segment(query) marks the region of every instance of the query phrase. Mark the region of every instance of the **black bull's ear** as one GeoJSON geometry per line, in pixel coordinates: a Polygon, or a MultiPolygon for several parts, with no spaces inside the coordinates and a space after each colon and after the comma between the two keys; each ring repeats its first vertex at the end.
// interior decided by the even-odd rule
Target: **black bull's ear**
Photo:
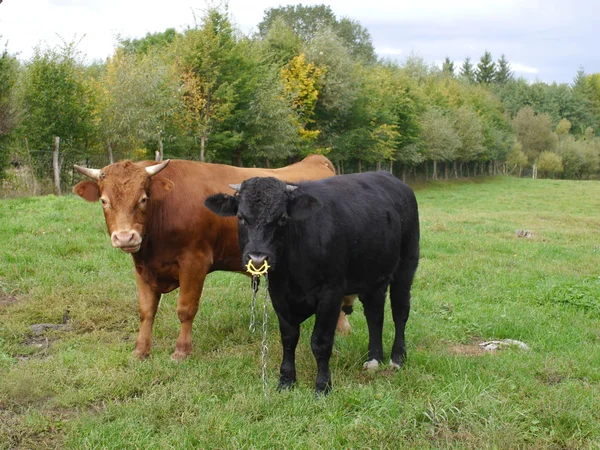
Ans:
{"type": "Polygon", "coordinates": [[[225,194],[215,194],[208,197],[205,201],[205,206],[212,211],[217,214],[225,217],[229,216],[233,216],[237,214],[239,201],[237,197],[235,197],[225,194]]]}
{"type": "Polygon", "coordinates": [[[310,195],[299,195],[290,199],[288,203],[288,214],[292,220],[303,220],[309,217],[320,209],[322,206],[321,202],[316,198],[310,195]]]}

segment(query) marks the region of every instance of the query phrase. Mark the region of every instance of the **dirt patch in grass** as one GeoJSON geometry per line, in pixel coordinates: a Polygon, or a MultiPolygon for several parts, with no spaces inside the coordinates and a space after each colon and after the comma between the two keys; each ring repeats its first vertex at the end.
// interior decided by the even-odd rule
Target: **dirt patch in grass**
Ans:
{"type": "Polygon", "coordinates": [[[18,301],[17,297],[5,293],[1,291],[0,292],[0,308],[5,307],[12,304],[17,302],[18,301]]]}
{"type": "Polygon", "coordinates": [[[3,445],[8,446],[5,448],[63,448],[64,440],[64,424],[76,416],[76,411],[62,410],[55,409],[51,410],[33,412],[24,410],[19,412],[8,409],[3,409],[0,404],[0,448],[4,448],[3,445]]]}
{"type": "Polygon", "coordinates": [[[448,352],[454,355],[467,356],[480,356],[489,353],[489,352],[485,350],[477,343],[470,343],[468,344],[453,344],[448,347],[448,352]]]}

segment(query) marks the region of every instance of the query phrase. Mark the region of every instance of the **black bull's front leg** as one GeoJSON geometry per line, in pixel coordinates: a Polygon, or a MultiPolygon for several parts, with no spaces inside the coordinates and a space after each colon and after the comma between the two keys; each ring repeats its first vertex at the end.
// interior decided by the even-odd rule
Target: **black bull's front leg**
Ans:
{"type": "Polygon", "coordinates": [[[295,384],[296,380],[295,355],[296,348],[299,338],[300,332],[300,328],[299,324],[291,325],[282,315],[278,314],[279,323],[283,353],[283,357],[280,372],[280,376],[278,385],[278,389],[289,389],[295,384]]]}

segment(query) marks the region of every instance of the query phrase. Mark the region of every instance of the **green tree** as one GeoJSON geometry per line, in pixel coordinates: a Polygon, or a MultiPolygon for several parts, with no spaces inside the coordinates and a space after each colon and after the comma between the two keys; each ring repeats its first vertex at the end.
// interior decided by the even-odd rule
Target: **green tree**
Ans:
{"type": "MultiPolygon", "coordinates": [[[[60,146],[62,157],[55,168],[59,173],[62,160],[66,154],[76,155],[84,153],[93,133],[92,112],[94,108],[91,84],[85,77],[85,69],[75,46],[72,42],[57,49],[35,49],[32,59],[26,62],[22,93],[22,99],[24,111],[21,125],[22,135],[28,139],[31,148],[37,150],[51,150],[55,136],[60,138],[60,146]]],[[[35,152],[34,161],[44,168],[50,166],[51,153],[47,152],[35,152]]]]}
{"type": "Polygon", "coordinates": [[[494,81],[496,72],[496,66],[493,61],[492,56],[490,52],[486,51],[482,56],[479,63],[477,64],[477,68],[475,72],[475,80],[480,84],[490,84],[494,81]]]}
{"type": "MultiPolygon", "coordinates": [[[[236,110],[245,77],[252,74],[247,72],[236,37],[235,31],[228,18],[227,12],[211,7],[202,18],[200,24],[186,31],[182,39],[177,42],[178,68],[181,80],[182,103],[176,114],[179,124],[199,142],[199,159],[204,162],[207,157],[207,143],[211,138],[217,142],[231,136],[225,129],[225,123],[235,115],[236,110]],[[220,137],[214,133],[223,130],[220,137]]],[[[211,153],[214,157],[217,150],[214,145],[211,153]]],[[[226,145],[238,146],[238,142],[226,145]]]]}
{"type": "Polygon", "coordinates": [[[563,172],[564,170],[562,159],[557,153],[552,152],[548,151],[540,152],[537,162],[537,169],[542,175],[546,177],[550,175],[554,176],[563,172]]]}
{"type": "Polygon", "coordinates": [[[562,118],[557,125],[555,129],[555,132],[559,137],[560,138],[564,136],[568,135],[571,128],[571,123],[568,119],[564,118],[562,118]]]}
{"type": "Polygon", "coordinates": [[[512,80],[514,76],[510,68],[510,64],[503,53],[500,58],[497,62],[497,68],[494,77],[494,82],[498,84],[503,85],[512,80]]]}
{"type": "Polygon", "coordinates": [[[456,157],[456,153],[461,145],[460,137],[454,128],[453,123],[439,108],[434,107],[428,109],[423,115],[421,119],[421,140],[426,160],[433,162],[433,179],[437,180],[437,163],[451,161],[456,157]]]}
{"type": "Polygon", "coordinates": [[[13,132],[18,124],[18,119],[17,110],[15,102],[16,98],[15,90],[18,74],[19,64],[16,58],[8,53],[6,46],[0,54],[0,180],[4,175],[4,170],[7,166],[10,159],[9,148],[9,142],[13,136],[13,132]]]}
{"type": "Polygon", "coordinates": [[[470,57],[467,57],[461,66],[460,71],[460,77],[464,80],[472,84],[475,80],[475,70],[473,65],[471,62],[470,57]]]}
{"type": "Polygon", "coordinates": [[[124,38],[119,40],[119,47],[123,49],[126,53],[139,54],[147,54],[152,51],[168,48],[177,38],[181,36],[174,28],[169,28],[162,32],[148,33],[143,38],[135,39],[124,38]]]}
{"type": "Polygon", "coordinates": [[[528,164],[528,160],[527,156],[523,151],[523,146],[520,142],[516,142],[508,155],[506,162],[509,168],[511,173],[518,167],[519,169],[519,178],[522,174],[522,169],[528,164]]]}
{"type": "Polygon", "coordinates": [[[517,138],[522,145],[523,149],[531,164],[536,160],[541,152],[546,151],[553,152],[556,148],[559,140],[553,130],[552,121],[549,115],[545,114],[536,114],[531,107],[526,107],[521,109],[517,115],[513,120],[513,129],[517,138]]]}
{"type": "Polygon", "coordinates": [[[442,68],[442,72],[447,75],[453,78],[455,70],[454,65],[454,61],[453,63],[447,55],[444,61],[443,60],[442,68]]]}
{"type": "Polygon", "coordinates": [[[457,166],[456,162],[460,163],[460,174],[462,177],[462,164],[473,161],[477,161],[484,151],[484,137],[482,124],[476,112],[470,106],[464,105],[456,110],[455,117],[454,127],[460,139],[460,146],[457,148],[454,165],[454,176],[458,176],[457,166]]]}
{"type": "Polygon", "coordinates": [[[249,120],[247,124],[248,136],[248,156],[254,159],[258,157],[267,159],[267,166],[271,160],[282,160],[293,155],[300,140],[300,136],[298,127],[299,121],[297,113],[292,106],[293,102],[289,100],[289,95],[279,74],[279,69],[271,66],[268,76],[263,78],[259,83],[249,109],[249,120]]]}
{"type": "Polygon", "coordinates": [[[352,56],[364,62],[371,63],[376,62],[376,56],[368,30],[355,21],[345,18],[338,20],[329,6],[323,5],[306,6],[300,5],[284,6],[267,9],[261,22],[258,26],[260,36],[265,37],[273,24],[279,19],[283,19],[286,23],[303,42],[310,43],[324,27],[332,30],[341,40],[352,56]]]}
{"type": "Polygon", "coordinates": [[[277,17],[271,23],[261,41],[262,50],[265,55],[267,60],[282,66],[286,64],[293,58],[301,53],[302,41],[294,32],[292,28],[288,25],[282,17],[277,17]]]}

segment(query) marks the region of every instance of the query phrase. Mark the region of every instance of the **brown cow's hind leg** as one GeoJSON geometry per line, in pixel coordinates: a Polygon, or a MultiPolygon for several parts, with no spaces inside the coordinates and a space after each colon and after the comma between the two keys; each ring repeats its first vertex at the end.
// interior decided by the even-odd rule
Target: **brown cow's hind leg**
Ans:
{"type": "MultiPolygon", "coordinates": [[[[338,334],[345,336],[349,335],[351,331],[351,327],[348,318],[348,314],[343,310],[341,310],[339,316],[336,329],[338,334]]],[[[356,298],[356,295],[349,296],[345,296],[342,304],[342,308],[351,310],[352,307],[356,298]]]]}

